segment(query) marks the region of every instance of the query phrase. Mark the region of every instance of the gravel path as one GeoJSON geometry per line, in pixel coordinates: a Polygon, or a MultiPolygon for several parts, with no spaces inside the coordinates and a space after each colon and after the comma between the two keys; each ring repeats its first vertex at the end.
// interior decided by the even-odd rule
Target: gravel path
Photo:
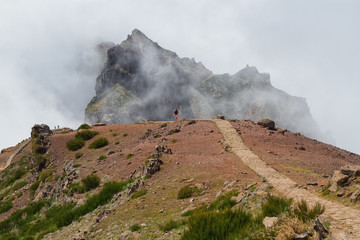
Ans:
{"type": "Polygon", "coordinates": [[[333,239],[360,239],[360,211],[352,208],[346,207],[337,203],[323,199],[310,193],[309,191],[297,188],[297,183],[291,179],[272,168],[245,146],[241,138],[236,131],[228,121],[215,119],[214,121],[222,133],[226,142],[229,144],[235,154],[249,167],[258,174],[264,178],[274,187],[288,197],[293,198],[296,202],[304,199],[311,205],[318,202],[325,206],[326,209],[323,217],[330,220],[333,239]]]}
{"type": "Polygon", "coordinates": [[[0,172],[1,171],[6,168],[10,165],[14,157],[18,154],[31,142],[31,138],[30,138],[26,140],[22,143],[20,145],[16,150],[8,159],[4,168],[0,168],[0,172]]]}

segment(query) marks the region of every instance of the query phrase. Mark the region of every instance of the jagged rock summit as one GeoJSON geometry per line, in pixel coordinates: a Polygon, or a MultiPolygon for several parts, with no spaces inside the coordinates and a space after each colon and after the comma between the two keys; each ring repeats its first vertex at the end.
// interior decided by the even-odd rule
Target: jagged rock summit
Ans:
{"type": "Polygon", "coordinates": [[[88,122],[104,122],[109,124],[138,122],[146,120],[172,120],[174,108],[179,108],[180,116],[186,118],[212,118],[216,115],[223,115],[228,118],[247,119],[255,121],[266,118],[274,120],[279,127],[302,133],[313,138],[321,135],[317,125],[311,115],[305,99],[292,96],[272,86],[270,80],[270,75],[266,73],[260,73],[254,66],[248,66],[233,75],[227,74],[214,74],[201,63],[189,58],[181,58],[175,53],[161,47],[146,36],[136,28],[120,45],[106,43],[101,45],[101,49],[107,49],[107,60],[101,73],[96,80],[96,95],[87,106],[85,114],[88,122]]]}

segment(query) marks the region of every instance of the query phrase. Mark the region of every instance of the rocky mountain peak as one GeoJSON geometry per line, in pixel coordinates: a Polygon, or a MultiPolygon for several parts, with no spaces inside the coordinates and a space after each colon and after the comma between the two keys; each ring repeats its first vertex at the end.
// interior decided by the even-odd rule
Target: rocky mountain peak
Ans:
{"type": "Polygon", "coordinates": [[[260,73],[255,66],[247,66],[233,75],[227,74],[214,74],[203,65],[190,58],[180,58],[176,53],[161,47],[138,29],[134,29],[127,39],[120,44],[112,47],[107,51],[107,61],[101,73],[96,81],[96,95],[91,101],[86,109],[86,119],[90,122],[102,121],[111,124],[137,122],[147,120],[161,120],[165,121],[172,120],[174,108],[179,108],[180,116],[186,118],[211,118],[217,115],[224,115],[228,118],[245,119],[256,121],[266,118],[274,120],[280,127],[303,133],[308,136],[316,137],[321,134],[304,99],[291,96],[280,90],[273,87],[270,81],[270,73],[260,73]]]}

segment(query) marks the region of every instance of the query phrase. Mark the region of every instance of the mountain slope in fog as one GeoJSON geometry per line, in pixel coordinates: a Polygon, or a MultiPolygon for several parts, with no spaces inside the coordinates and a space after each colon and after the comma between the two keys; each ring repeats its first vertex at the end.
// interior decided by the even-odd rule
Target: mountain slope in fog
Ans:
{"type": "Polygon", "coordinates": [[[92,122],[102,121],[109,124],[138,122],[146,120],[172,120],[174,108],[178,108],[180,112],[180,117],[189,118],[211,118],[218,114],[224,115],[228,118],[249,119],[256,121],[265,118],[269,118],[275,121],[278,127],[285,128],[302,133],[310,137],[318,138],[321,134],[316,123],[313,119],[305,99],[292,96],[272,86],[270,80],[270,75],[266,73],[261,73],[254,67],[248,66],[233,75],[225,74],[214,74],[199,62],[188,58],[181,58],[175,53],[162,48],[144,35],[141,31],[136,29],[119,45],[106,44],[101,47],[107,49],[107,60],[101,73],[96,80],[96,95],[87,106],[85,114],[87,121],[92,122]]]}

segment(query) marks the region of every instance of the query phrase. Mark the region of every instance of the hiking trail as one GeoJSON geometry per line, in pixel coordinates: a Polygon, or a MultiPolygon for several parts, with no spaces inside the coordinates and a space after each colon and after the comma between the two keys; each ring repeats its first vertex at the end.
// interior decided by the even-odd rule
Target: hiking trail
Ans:
{"type": "Polygon", "coordinates": [[[304,189],[297,188],[297,183],[292,180],[271,167],[258,156],[251,151],[244,143],[242,139],[238,134],[231,124],[231,123],[225,120],[215,119],[213,120],[223,134],[225,140],[231,148],[233,153],[237,155],[246,165],[259,175],[266,179],[273,187],[283,193],[287,197],[292,198],[296,201],[306,200],[311,206],[317,202],[325,206],[325,212],[322,216],[328,220],[330,220],[330,227],[332,235],[336,239],[345,239],[343,240],[352,239],[360,239],[360,211],[356,209],[344,206],[338,203],[327,200],[317,196],[304,189]]]}
{"type": "Polygon", "coordinates": [[[14,157],[18,154],[31,142],[31,138],[28,139],[23,141],[19,146],[14,152],[11,156],[10,154],[10,156],[6,162],[6,166],[5,164],[4,168],[0,168],[0,171],[2,171],[2,170],[7,168],[11,163],[14,157]]]}

